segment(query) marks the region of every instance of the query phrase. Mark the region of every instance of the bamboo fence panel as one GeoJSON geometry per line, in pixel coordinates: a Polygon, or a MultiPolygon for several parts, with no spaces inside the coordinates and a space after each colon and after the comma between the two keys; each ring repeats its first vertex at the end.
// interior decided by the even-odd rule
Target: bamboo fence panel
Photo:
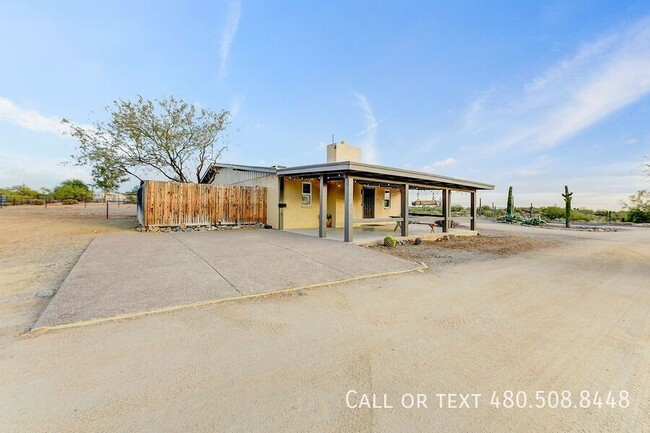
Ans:
{"type": "Polygon", "coordinates": [[[249,187],[226,185],[198,184],[156,181],[144,180],[142,198],[144,203],[139,204],[143,210],[143,226],[147,227],[156,226],[183,226],[234,224],[266,223],[267,213],[267,187],[249,187]]]}

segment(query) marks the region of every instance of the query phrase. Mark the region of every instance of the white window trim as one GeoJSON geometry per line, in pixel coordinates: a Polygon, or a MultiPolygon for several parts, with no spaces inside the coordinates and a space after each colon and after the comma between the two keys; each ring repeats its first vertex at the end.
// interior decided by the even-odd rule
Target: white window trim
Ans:
{"type": "Polygon", "coordinates": [[[383,199],[382,201],[384,206],[384,209],[390,209],[392,205],[392,193],[391,189],[385,189],[383,190],[384,194],[383,199]],[[388,206],[386,206],[386,192],[388,192],[388,206]]]}
{"type": "Polygon", "coordinates": [[[301,206],[304,207],[311,207],[313,204],[313,193],[312,186],[311,182],[306,181],[308,182],[303,181],[301,184],[301,206]],[[304,187],[305,183],[309,185],[309,193],[307,194],[302,191],[304,191],[304,187]],[[304,204],[304,200],[303,200],[305,196],[309,196],[309,204],[304,204]]]}

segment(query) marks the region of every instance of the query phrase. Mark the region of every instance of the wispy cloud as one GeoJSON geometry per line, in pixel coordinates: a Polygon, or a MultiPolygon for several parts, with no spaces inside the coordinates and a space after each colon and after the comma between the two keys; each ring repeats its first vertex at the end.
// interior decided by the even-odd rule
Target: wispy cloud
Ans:
{"type": "Polygon", "coordinates": [[[231,47],[237,33],[241,14],[241,0],[231,0],[228,5],[228,14],[225,27],[221,37],[220,46],[220,77],[223,78],[227,75],[227,69],[231,47]]]}
{"type": "Polygon", "coordinates": [[[377,163],[377,154],[376,135],[377,129],[383,120],[381,121],[377,121],[372,107],[366,97],[360,93],[353,93],[359,107],[362,111],[365,119],[365,128],[355,135],[358,137],[362,137],[362,142],[359,144],[362,149],[362,159],[370,163],[377,163]]]}
{"type": "Polygon", "coordinates": [[[231,118],[235,118],[240,112],[244,103],[246,98],[242,95],[239,95],[234,97],[231,104],[230,111],[231,118]]]}
{"type": "Polygon", "coordinates": [[[68,128],[61,124],[61,118],[56,116],[51,116],[45,115],[35,110],[26,109],[18,107],[11,101],[4,97],[0,97],[0,121],[4,121],[23,128],[40,132],[46,132],[63,135],[68,128]]]}
{"type": "Polygon", "coordinates": [[[546,149],[555,147],[625,107],[638,101],[650,93],[650,17],[646,17],[623,29],[609,33],[581,47],[574,55],[555,64],[523,86],[521,90],[508,98],[510,102],[496,103],[483,95],[469,105],[463,126],[475,128],[482,126],[491,133],[493,145],[487,148],[493,150],[501,150],[515,146],[520,146],[530,149],[546,149]],[[492,101],[490,108],[484,107],[492,101]]]}
{"type": "Polygon", "coordinates": [[[430,164],[426,165],[422,168],[422,171],[429,172],[433,171],[438,168],[451,166],[456,164],[458,162],[455,158],[449,157],[442,160],[436,161],[430,164]]]}
{"type": "Polygon", "coordinates": [[[518,169],[516,173],[521,176],[527,177],[529,176],[533,176],[537,175],[541,173],[541,170],[537,168],[533,168],[527,167],[529,168],[524,168],[518,169]]]}

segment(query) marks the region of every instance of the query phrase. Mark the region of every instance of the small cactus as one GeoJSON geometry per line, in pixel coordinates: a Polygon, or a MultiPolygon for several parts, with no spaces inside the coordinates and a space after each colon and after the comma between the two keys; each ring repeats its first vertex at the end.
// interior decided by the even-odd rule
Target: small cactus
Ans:
{"type": "Polygon", "coordinates": [[[571,220],[571,206],[572,196],[573,192],[569,192],[568,186],[565,186],[565,193],[563,194],[562,195],[565,201],[565,224],[566,228],[570,228],[571,220]]]}
{"type": "Polygon", "coordinates": [[[397,243],[395,239],[391,236],[387,236],[384,238],[383,245],[386,247],[390,248],[394,248],[395,247],[397,243]]]}

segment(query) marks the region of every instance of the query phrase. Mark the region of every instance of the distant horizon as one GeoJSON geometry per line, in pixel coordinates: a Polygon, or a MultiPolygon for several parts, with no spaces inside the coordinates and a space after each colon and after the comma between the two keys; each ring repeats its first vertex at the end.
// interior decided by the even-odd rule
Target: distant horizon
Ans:
{"type": "MultiPolygon", "coordinates": [[[[377,4],[373,2],[285,3],[281,5],[241,1],[176,3],[147,1],[90,4],[77,0],[57,4],[40,0],[2,5],[0,39],[5,67],[0,72],[0,187],[24,184],[33,188],[50,187],[75,177],[91,183],[90,169],[62,164],[74,151],[76,144],[60,123],[63,116],[80,125],[107,120],[104,108],[116,99],[133,99],[138,93],[151,100],[173,95],[203,107],[230,110],[233,119],[224,140],[230,148],[220,161],[248,165],[302,165],[322,162],[331,137],[361,147],[366,162],[495,184],[496,190],[479,193],[483,201],[504,207],[508,187],[513,185],[517,202],[538,206],[563,205],[561,194],[565,184],[574,192],[574,207],[617,210],[636,191],[650,188],[643,166],[650,154],[650,2],[633,0],[620,5],[605,1],[475,4],[377,4]]],[[[138,183],[134,179],[119,189],[128,190],[138,183]]]]}

